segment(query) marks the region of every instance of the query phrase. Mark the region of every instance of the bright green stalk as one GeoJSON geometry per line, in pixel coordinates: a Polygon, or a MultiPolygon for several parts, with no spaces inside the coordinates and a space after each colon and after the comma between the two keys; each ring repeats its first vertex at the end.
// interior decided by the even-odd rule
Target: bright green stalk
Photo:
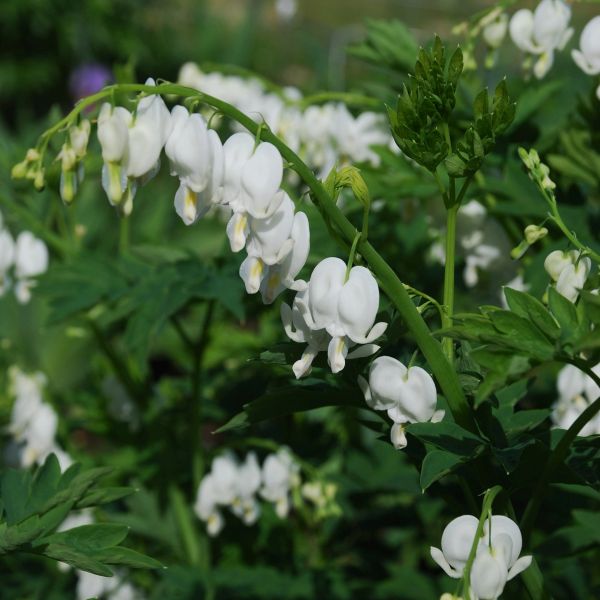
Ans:
{"type": "MultiPolygon", "coordinates": [[[[398,310],[431,368],[447,400],[456,422],[473,432],[476,428],[472,414],[454,369],[449,363],[442,351],[440,343],[433,337],[427,325],[411,300],[409,295],[395,272],[368,241],[361,239],[358,243],[358,250],[379,281],[382,289],[388,296],[398,310]]],[[[238,122],[254,135],[261,126],[233,106],[221,100],[188,87],[169,83],[162,83],[156,86],[137,84],[119,84],[110,86],[78,103],[71,113],[42,135],[39,146],[44,148],[51,136],[70,124],[80,112],[89,106],[108,98],[116,91],[127,93],[143,92],[147,94],[171,94],[186,98],[195,97],[238,122]]],[[[278,149],[283,157],[311,190],[315,202],[325,219],[332,223],[349,244],[354,240],[357,230],[341,211],[311,170],[293,151],[265,126],[262,124],[261,139],[271,143],[278,149]]]]}
{"type": "MultiPolygon", "coordinates": [[[[443,305],[444,309],[442,323],[442,328],[448,328],[452,326],[452,321],[454,302],[455,270],[456,223],[459,205],[457,204],[450,207],[447,211],[446,243],[445,256],[444,288],[443,293],[443,305]]],[[[442,340],[442,347],[448,361],[452,366],[454,363],[454,343],[451,337],[447,337],[442,340]]]]}

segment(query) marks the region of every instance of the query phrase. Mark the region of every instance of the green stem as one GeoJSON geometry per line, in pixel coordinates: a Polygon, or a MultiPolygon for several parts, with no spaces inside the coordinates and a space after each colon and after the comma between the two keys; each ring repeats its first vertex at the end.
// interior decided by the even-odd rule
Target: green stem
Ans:
{"type": "MultiPolygon", "coordinates": [[[[445,357],[440,344],[432,335],[426,323],[411,300],[401,281],[389,265],[367,240],[359,240],[358,250],[380,282],[382,289],[389,297],[405,321],[416,342],[429,364],[448,402],[450,408],[457,423],[472,431],[476,430],[474,419],[454,369],[445,357]]],[[[69,114],[42,135],[42,139],[46,139],[70,123],[84,109],[108,97],[115,91],[126,93],[143,92],[149,94],[172,94],[182,97],[196,97],[239,123],[255,135],[259,126],[256,122],[233,106],[221,100],[188,87],[175,84],[165,83],[157,86],[151,86],[139,84],[120,84],[109,86],[101,91],[79,102],[69,114]]],[[[310,168],[302,161],[300,157],[266,127],[261,131],[261,139],[271,143],[276,147],[284,158],[310,189],[318,208],[336,227],[345,239],[349,241],[354,240],[356,229],[340,210],[310,168]]]]}
{"type": "Polygon", "coordinates": [[[192,483],[194,492],[198,487],[204,472],[204,461],[201,430],[202,420],[202,400],[200,396],[200,392],[202,379],[202,364],[205,351],[208,343],[210,326],[213,317],[215,305],[215,300],[210,300],[207,305],[199,338],[195,348],[193,360],[192,378],[191,407],[191,447],[193,459],[192,470],[192,483]]]}
{"type": "Polygon", "coordinates": [[[130,220],[128,216],[122,216],[119,220],[119,252],[122,254],[127,252],[129,247],[130,235],[130,220]]]}
{"type": "Polygon", "coordinates": [[[347,264],[345,276],[344,281],[348,280],[353,264],[356,252],[356,248],[358,243],[361,238],[361,233],[357,232],[351,247],[347,264]]]}
{"type": "Polygon", "coordinates": [[[496,497],[502,490],[502,486],[496,486],[486,491],[482,505],[482,509],[476,532],[463,573],[463,598],[467,599],[471,597],[470,592],[470,573],[476,555],[479,542],[483,534],[483,528],[486,520],[491,513],[493,502],[496,497]]]}
{"type": "MultiPolygon", "coordinates": [[[[456,223],[459,206],[460,205],[456,204],[448,209],[447,214],[446,241],[445,264],[444,280],[443,301],[444,310],[442,322],[442,327],[446,329],[452,326],[452,321],[454,302],[455,272],[456,223]]],[[[442,348],[448,361],[452,366],[454,363],[454,343],[451,337],[445,337],[442,341],[442,348]]]]}
{"type": "MultiPolygon", "coordinates": [[[[525,510],[521,524],[524,539],[528,538],[531,532],[548,484],[553,473],[563,462],[572,443],[584,426],[600,412],[600,396],[590,404],[579,416],[565,432],[550,455],[546,464],[538,480],[532,497],[525,510]]],[[[578,359],[573,359],[567,361],[586,373],[600,387],[600,378],[582,361],[578,359]]]]}

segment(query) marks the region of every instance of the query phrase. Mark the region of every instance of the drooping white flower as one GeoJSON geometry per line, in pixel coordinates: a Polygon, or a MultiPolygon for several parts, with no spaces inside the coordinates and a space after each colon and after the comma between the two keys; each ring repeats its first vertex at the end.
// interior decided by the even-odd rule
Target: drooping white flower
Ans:
{"type": "MultiPolygon", "coordinates": [[[[596,16],[589,21],[584,28],[581,34],[580,41],[580,49],[572,49],[572,57],[579,68],[589,75],[598,75],[600,72],[600,16],[596,16]]],[[[596,95],[600,101],[600,85],[596,90],[596,95]]]]}
{"type": "Polygon", "coordinates": [[[542,0],[538,5],[533,13],[527,9],[522,9],[516,12],[511,19],[509,29],[512,40],[518,48],[527,53],[540,56],[533,69],[537,78],[543,78],[553,64],[555,51],[563,49],[573,33],[573,29],[569,27],[571,8],[562,0],[542,0]]]}
{"type": "Polygon", "coordinates": [[[299,477],[298,475],[299,467],[290,454],[285,448],[281,448],[278,452],[268,455],[263,464],[262,471],[262,479],[263,483],[260,493],[263,498],[275,504],[275,509],[278,516],[283,519],[287,516],[290,506],[290,502],[289,495],[292,488],[299,484],[299,477]]]}
{"type": "Polygon", "coordinates": [[[488,19],[485,24],[482,31],[482,36],[486,44],[493,49],[499,48],[504,40],[508,29],[508,15],[503,12],[496,13],[495,10],[494,18],[490,20],[488,19]]]}
{"type": "Polygon", "coordinates": [[[256,218],[266,218],[273,214],[283,199],[283,194],[279,190],[283,175],[283,161],[277,148],[268,142],[262,142],[256,145],[253,137],[247,133],[241,132],[233,135],[223,144],[225,165],[224,184],[224,199],[236,213],[245,213],[256,218]]]}
{"type": "Polygon", "coordinates": [[[255,496],[261,485],[261,470],[256,457],[255,453],[251,452],[246,457],[245,462],[240,465],[238,469],[238,481],[236,497],[233,502],[232,507],[234,514],[241,518],[246,525],[253,525],[260,515],[260,507],[255,496]]]}
{"type": "MultiPolygon", "coordinates": [[[[126,172],[128,177],[136,179],[146,179],[156,172],[161,152],[170,134],[172,125],[170,113],[160,94],[153,94],[140,99],[135,114],[129,124],[128,139],[128,151],[126,157],[126,172]]],[[[146,80],[145,85],[155,86],[154,80],[150,78],[146,80]]]]}
{"type": "Polygon", "coordinates": [[[223,146],[216,132],[208,129],[201,114],[191,114],[182,106],[175,106],[172,112],[172,130],[164,148],[171,165],[171,174],[179,177],[180,185],[175,197],[175,206],[177,213],[188,226],[204,215],[213,204],[217,204],[221,202],[224,168],[223,146]]]}
{"type": "Polygon", "coordinates": [[[58,424],[58,417],[56,413],[50,405],[46,403],[42,403],[38,407],[28,422],[26,428],[22,433],[21,440],[24,444],[21,450],[21,465],[27,468],[35,463],[43,463],[46,457],[53,451],[58,424]]]}
{"type": "Polygon", "coordinates": [[[214,483],[214,477],[212,473],[208,473],[203,478],[199,486],[194,506],[194,510],[197,516],[207,524],[207,531],[210,536],[214,537],[222,530],[224,523],[223,517],[218,508],[220,503],[214,483]]]}
{"type": "Polygon", "coordinates": [[[332,257],[322,260],[313,271],[305,295],[299,297],[298,306],[306,323],[313,330],[325,330],[331,337],[328,349],[328,361],[333,373],[342,371],[349,348],[354,344],[362,344],[369,345],[384,333],[388,325],[382,322],[374,324],[379,307],[379,289],[374,277],[369,270],[361,266],[353,267],[346,280],[346,264],[338,258],[332,257]]]}
{"type": "Polygon", "coordinates": [[[470,578],[471,587],[475,595],[482,600],[496,600],[503,592],[506,582],[512,579],[531,565],[532,556],[519,557],[522,545],[522,538],[521,533],[516,523],[507,517],[495,514],[491,519],[491,528],[489,518],[484,524],[483,536],[473,563],[470,578]]]}
{"type": "Polygon", "coordinates": [[[143,597],[138,589],[129,583],[124,581],[120,576],[105,577],[93,574],[86,571],[77,571],[78,581],[76,591],[76,596],[77,600],[87,600],[90,598],[106,598],[106,600],[142,600],[143,597]]]}
{"type": "Polygon", "coordinates": [[[581,257],[577,251],[573,250],[566,252],[557,250],[550,253],[545,259],[544,266],[549,275],[555,282],[556,290],[563,296],[573,303],[576,302],[580,291],[583,287],[591,270],[592,264],[589,257],[581,257]]]}
{"type": "Polygon", "coordinates": [[[441,549],[434,547],[430,547],[430,553],[433,559],[444,571],[448,575],[453,578],[458,578],[462,577],[463,571],[468,559],[478,525],[478,519],[471,515],[463,515],[451,521],[445,528],[442,535],[441,544],[441,549]]]}
{"type": "Polygon", "coordinates": [[[281,262],[269,266],[264,272],[260,286],[260,290],[264,304],[271,304],[284,289],[291,289],[297,291],[303,291],[308,284],[302,280],[295,280],[306,262],[310,248],[310,232],[308,218],[303,212],[297,212],[294,217],[291,234],[293,245],[292,249],[281,262]]]}
{"type": "Polygon", "coordinates": [[[437,395],[435,384],[431,376],[423,368],[416,366],[408,368],[398,360],[388,356],[382,356],[377,358],[371,363],[368,382],[363,378],[359,376],[359,383],[368,405],[375,410],[386,410],[388,415],[394,422],[391,432],[391,439],[395,448],[400,449],[405,447],[407,443],[404,431],[405,424],[418,422],[439,421],[443,416],[443,411],[436,413],[437,395]]]}
{"type": "Polygon", "coordinates": [[[476,542],[476,552],[470,575],[470,584],[475,597],[481,600],[495,600],[502,592],[506,583],[531,565],[532,556],[519,557],[522,546],[522,536],[517,524],[506,516],[494,515],[484,523],[482,537],[475,541],[478,524],[478,519],[471,515],[463,515],[449,522],[442,535],[442,550],[431,546],[430,553],[435,562],[452,578],[461,578],[474,542],[476,542]]]}
{"type": "Polygon", "coordinates": [[[9,269],[13,266],[15,254],[15,243],[10,233],[7,229],[2,229],[0,224],[0,296],[2,296],[10,286],[10,278],[8,274],[9,269]]]}
{"type": "Polygon", "coordinates": [[[37,238],[29,231],[24,231],[19,234],[16,241],[14,257],[14,263],[15,273],[17,280],[15,287],[15,293],[20,303],[27,303],[31,297],[31,289],[35,284],[33,278],[43,273],[47,270],[49,261],[49,255],[47,247],[41,239],[37,238]]]}
{"type": "MultiPolygon", "coordinates": [[[[600,396],[600,388],[591,377],[573,365],[567,365],[560,370],[557,380],[557,385],[559,396],[557,402],[553,405],[552,420],[557,427],[568,429],[584,410],[600,396]]],[[[600,415],[595,415],[581,430],[578,435],[584,436],[600,434],[600,415]]],[[[600,376],[600,363],[593,368],[594,373],[600,376]]]]}
{"type": "Polygon", "coordinates": [[[123,107],[113,107],[108,103],[103,103],[98,117],[97,134],[101,147],[104,164],[102,172],[102,184],[110,203],[115,206],[121,203],[127,184],[127,173],[123,166],[126,161],[129,148],[129,128],[132,118],[131,113],[123,107]]]}
{"type": "Polygon", "coordinates": [[[307,288],[297,294],[291,307],[285,303],[281,304],[280,311],[282,322],[287,336],[294,342],[308,344],[300,359],[293,364],[292,369],[296,377],[299,378],[309,373],[313,362],[319,352],[327,349],[331,338],[325,330],[313,330],[307,323],[300,308],[300,304],[305,302],[304,298],[307,294],[307,288]]]}

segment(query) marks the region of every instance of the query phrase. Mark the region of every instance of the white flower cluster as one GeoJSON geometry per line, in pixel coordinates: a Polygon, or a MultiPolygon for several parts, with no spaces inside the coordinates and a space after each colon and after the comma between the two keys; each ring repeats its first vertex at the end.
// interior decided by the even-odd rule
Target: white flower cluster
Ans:
{"type": "MultiPolygon", "coordinates": [[[[541,80],[553,66],[554,54],[557,50],[563,50],[573,35],[574,29],[570,27],[571,9],[568,3],[563,0],[542,0],[533,12],[528,9],[520,9],[512,16],[509,26],[510,35],[516,46],[530,57],[537,57],[533,70],[534,75],[541,80]]],[[[592,76],[600,74],[600,16],[596,16],[587,23],[580,36],[579,48],[571,51],[572,59],[583,72],[592,76]]],[[[500,24],[490,34],[494,40],[500,39],[500,24]]],[[[596,90],[596,95],[600,100],[600,85],[596,90]]],[[[526,65],[530,65],[530,59],[525,60],[526,65]]]]}
{"type": "Polygon", "coordinates": [[[573,303],[577,301],[580,291],[584,286],[592,267],[592,263],[589,257],[583,257],[577,250],[573,250],[565,252],[557,250],[550,253],[546,258],[544,264],[545,269],[554,282],[556,291],[573,303]]]}
{"type": "Polygon", "coordinates": [[[436,386],[431,376],[423,369],[417,366],[407,367],[399,361],[389,356],[380,356],[371,363],[368,382],[360,375],[358,381],[367,403],[374,410],[386,411],[390,419],[394,422],[390,435],[392,443],[397,450],[406,447],[405,424],[410,423],[433,421],[437,422],[441,421],[444,415],[444,410],[436,410],[437,400],[436,386]]]}
{"type": "Polygon", "coordinates": [[[542,0],[533,12],[528,9],[520,9],[512,16],[509,26],[510,37],[518,48],[529,55],[538,57],[533,67],[534,75],[538,78],[543,78],[553,65],[555,51],[563,50],[575,30],[569,26],[571,15],[571,7],[562,0],[542,0]]]}
{"type": "Polygon", "coordinates": [[[281,306],[281,315],[286,333],[291,340],[308,344],[302,356],[292,367],[297,379],[310,371],[313,360],[320,351],[327,350],[329,366],[334,374],[344,369],[346,358],[357,358],[373,355],[379,348],[373,342],[385,332],[388,324],[381,322],[374,324],[379,307],[379,290],[376,280],[369,270],[361,266],[354,267],[348,272],[347,265],[340,258],[330,257],[323,260],[314,268],[307,286],[298,292],[291,307],[283,302],[281,306]],[[348,354],[349,349],[358,344],[363,345],[348,354]]]}
{"type": "MultiPolygon", "coordinates": [[[[518,525],[506,516],[494,515],[486,520],[483,527],[482,537],[478,540],[475,558],[470,573],[470,587],[472,594],[471,600],[495,600],[501,595],[507,582],[530,566],[532,559],[531,555],[519,557],[522,546],[522,537],[518,525]]],[[[478,529],[478,519],[471,515],[463,515],[450,522],[443,531],[441,542],[441,549],[434,547],[430,548],[432,559],[451,577],[457,579],[462,577],[478,529]]]]}
{"type": "Polygon", "coordinates": [[[280,188],[283,176],[283,160],[278,150],[270,143],[258,142],[247,132],[233,134],[223,145],[214,129],[210,130],[201,114],[190,114],[184,106],[175,106],[170,114],[159,94],[141,98],[134,116],[123,107],[102,106],[98,122],[98,133],[104,161],[103,185],[111,204],[120,206],[125,214],[130,214],[138,183],[147,181],[157,172],[163,147],[169,160],[171,174],[178,177],[180,184],[175,196],[175,210],[185,224],[192,225],[213,206],[222,206],[232,213],[226,229],[232,251],[237,252],[245,248],[248,253],[240,268],[240,273],[249,294],[260,292],[265,303],[270,303],[286,288],[301,289],[305,284],[294,279],[307,260],[310,239],[308,219],[304,213],[297,213],[290,197],[280,188]]]}
{"type": "Polygon", "coordinates": [[[225,523],[220,509],[227,507],[248,526],[254,524],[260,516],[261,510],[257,495],[274,504],[277,515],[282,519],[286,517],[290,508],[290,491],[300,485],[299,467],[287,449],[281,448],[278,452],[267,455],[261,470],[255,453],[250,452],[240,464],[233,454],[225,454],[214,459],[212,463],[210,472],[205,475],[200,484],[194,508],[197,516],[206,523],[208,534],[215,537],[222,529],[225,523]]]}
{"type": "MultiPolygon", "coordinates": [[[[587,407],[600,397],[600,388],[592,378],[573,365],[567,365],[560,370],[557,380],[557,387],[559,395],[557,402],[553,405],[552,420],[556,426],[562,429],[568,429],[587,407]]],[[[600,434],[600,414],[598,414],[583,427],[578,435],[583,436],[600,434]]],[[[600,376],[600,363],[592,369],[596,375],[600,376]]]]}
{"type": "Polygon", "coordinates": [[[0,298],[12,287],[13,278],[10,273],[12,269],[14,276],[14,292],[18,301],[23,304],[27,303],[31,298],[31,289],[36,285],[33,278],[45,272],[48,268],[49,256],[48,250],[43,241],[37,238],[30,231],[24,231],[20,233],[15,241],[9,231],[3,224],[2,216],[0,213],[0,298]]]}
{"type": "Polygon", "coordinates": [[[28,467],[36,463],[41,465],[50,453],[55,453],[63,470],[73,462],[70,457],[55,441],[58,424],[58,417],[51,405],[43,401],[42,393],[46,382],[44,375],[39,372],[29,376],[14,366],[9,369],[10,385],[11,394],[15,397],[8,429],[13,438],[6,449],[6,458],[9,463],[24,467],[28,467]]]}
{"type": "Polygon", "coordinates": [[[380,157],[373,151],[372,146],[389,146],[392,140],[383,115],[372,112],[364,112],[355,118],[343,103],[330,102],[320,105],[313,105],[304,109],[300,108],[301,92],[295,88],[285,88],[282,94],[270,93],[258,79],[247,79],[217,72],[203,73],[196,64],[189,62],[181,67],[178,79],[179,83],[225,100],[258,122],[263,122],[291,148],[322,176],[326,175],[335,164],[367,162],[375,166],[379,165],[380,157]]]}

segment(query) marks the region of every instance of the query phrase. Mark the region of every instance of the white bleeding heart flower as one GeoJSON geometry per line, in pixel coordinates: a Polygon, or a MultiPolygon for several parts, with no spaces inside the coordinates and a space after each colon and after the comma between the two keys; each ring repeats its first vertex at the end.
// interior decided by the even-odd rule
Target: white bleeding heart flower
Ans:
{"type": "MultiPolygon", "coordinates": [[[[129,125],[128,138],[128,150],[126,158],[126,173],[129,178],[148,180],[156,173],[160,155],[171,131],[171,115],[162,98],[159,94],[154,94],[144,97],[139,101],[135,115],[129,125]]],[[[154,80],[150,78],[146,80],[145,85],[155,86],[154,80]]]]}
{"type": "Polygon", "coordinates": [[[331,338],[325,330],[315,330],[310,327],[304,319],[303,312],[300,308],[300,304],[305,303],[305,297],[307,293],[307,288],[297,294],[291,307],[285,303],[282,303],[280,309],[281,317],[287,336],[293,341],[299,343],[306,343],[307,345],[300,359],[293,364],[292,369],[297,379],[309,373],[313,362],[319,352],[327,349],[331,338]]]}
{"type": "Polygon", "coordinates": [[[284,196],[280,189],[283,173],[283,161],[279,152],[272,144],[265,142],[255,145],[255,140],[249,133],[242,132],[232,135],[223,145],[225,165],[224,184],[224,201],[228,203],[235,213],[243,213],[259,219],[263,219],[272,215],[283,200],[284,196]]]}
{"type": "Polygon", "coordinates": [[[432,546],[430,550],[433,560],[451,577],[457,579],[462,577],[474,542],[476,542],[476,552],[470,575],[470,585],[475,597],[481,600],[495,600],[502,593],[507,582],[530,566],[532,560],[531,556],[519,557],[522,546],[522,537],[518,525],[508,517],[495,515],[484,522],[482,534],[479,540],[475,540],[478,526],[478,519],[471,515],[462,515],[449,523],[444,530],[442,537],[441,550],[432,546]]]}
{"type": "Polygon", "coordinates": [[[527,9],[522,9],[516,12],[511,19],[509,26],[509,30],[512,40],[519,49],[530,54],[539,56],[533,70],[536,77],[541,79],[547,73],[553,64],[555,51],[563,49],[573,33],[573,29],[569,27],[569,23],[571,15],[571,8],[562,0],[542,0],[538,5],[533,13],[527,9]]]}
{"type": "Polygon", "coordinates": [[[15,294],[19,302],[23,304],[29,302],[31,295],[31,289],[35,286],[35,282],[32,278],[42,274],[47,270],[49,261],[49,255],[47,247],[41,239],[37,238],[30,232],[25,231],[20,233],[17,238],[14,250],[14,267],[17,280],[15,287],[15,294]]]}
{"type": "Polygon", "coordinates": [[[250,217],[248,221],[248,234],[246,245],[248,256],[255,258],[260,258],[265,265],[273,265],[283,260],[291,250],[293,246],[291,235],[294,219],[294,204],[287,194],[283,191],[283,199],[276,211],[269,217],[262,219],[250,217]]]}
{"type": "Polygon", "coordinates": [[[423,369],[417,366],[408,368],[398,360],[388,356],[380,356],[371,363],[368,382],[363,378],[359,376],[359,385],[369,406],[375,410],[385,410],[394,423],[390,435],[392,443],[396,449],[403,449],[407,444],[404,427],[406,423],[425,422],[431,421],[436,422],[443,418],[444,411],[436,411],[437,395],[435,384],[431,376],[423,369]]]}
{"type": "Polygon", "coordinates": [[[484,524],[482,538],[471,571],[470,581],[472,589],[476,596],[482,600],[494,600],[502,594],[506,583],[529,567],[532,561],[532,556],[524,556],[519,558],[522,546],[522,536],[517,524],[509,518],[501,515],[492,515],[491,520],[487,519],[484,524]]]}
{"type": "Polygon", "coordinates": [[[263,464],[262,471],[262,480],[263,484],[260,493],[263,498],[275,504],[275,509],[278,516],[282,519],[286,517],[289,512],[290,506],[290,501],[289,496],[291,489],[299,484],[299,467],[287,449],[281,448],[277,453],[273,453],[267,456],[263,464]]]}
{"type": "Polygon", "coordinates": [[[379,349],[372,342],[383,334],[387,326],[386,322],[374,324],[379,305],[379,290],[373,275],[365,267],[356,267],[352,268],[346,281],[346,265],[341,259],[330,257],[320,262],[314,269],[307,287],[296,295],[293,309],[282,308],[282,318],[289,338],[297,341],[308,342],[309,346],[299,363],[294,364],[294,371],[297,377],[306,373],[325,340],[328,339],[328,361],[333,374],[341,371],[344,367],[346,358],[357,358],[371,355],[379,349]],[[364,345],[348,354],[349,349],[356,344],[364,345]],[[314,331],[320,335],[314,337],[314,331]]]}
{"type": "MultiPolygon", "coordinates": [[[[580,69],[589,75],[598,75],[600,72],[600,16],[596,16],[589,21],[584,28],[581,34],[580,41],[580,48],[572,50],[572,58],[580,69]]],[[[598,86],[596,92],[598,99],[600,99],[600,86],[598,86]]]]}
{"type": "MultiPolygon", "coordinates": [[[[563,429],[568,429],[581,414],[591,404],[600,396],[600,388],[591,377],[573,365],[567,365],[560,370],[557,378],[558,400],[553,404],[551,418],[555,425],[563,429]]],[[[578,435],[585,436],[600,434],[600,413],[585,424],[578,435]]],[[[600,362],[591,370],[600,377],[600,362]]]]}
{"type": "Polygon", "coordinates": [[[104,103],[101,108],[98,119],[97,134],[102,150],[102,156],[104,163],[102,171],[102,184],[110,203],[115,206],[121,203],[127,184],[127,175],[123,165],[127,159],[127,155],[129,148],[129,126],[133,117],[127,109],[118,106],[113,108],[109,103],[104,103]]]}
{"type": "Polygon", "coordinates": [[[556,283],[556,290],[563,296],[573,303],[576,302],[580,291],[583,287],[591,270],[592,264],[589,257],[581,257],[577,251],[562,252],[557,250],[549,254],[545,259],[544,266],[549,275],[556,283]]]}
{"type": "Polygon", "coordinates": [[[499,48],[504,40],[508,29],[508,14],[501,12],[496,14],[494,19],[486,23],[482,31],[482,36],[486,44],[493,49],[499,48]]]}
{"type": "Polygon", "coordinates": [[[208,184],[212,163],[211,150],[208,135],[208,129],[203,117],[199,113],[190,114],[185,107],[179,105],[174,107],[171,114],[172,130],[165,144],[165,152],[170,162],[171,175],[179,177],[181,183],[195,192],[199,192],[205,189],[208,184]]]}
{"type": "Polygon", "coordinates": [[[461,578],[469,556],[478,525],[478,519],[471,515],[463,515],[451,521],[445,528],[442,535],[441,544],[441,549],[434,547],[430,547],[430,553],[433,559],[444,571],[448,575],[453,578],[461,578]]]}
{"type": "Polygon", "coordinates": [[[5,229],[0,229],[0,295],[1,297],[10,285],[10,280],[8,276],[8,270],[13,266],[15,255],[15,243],[9,231],[5,229]]]}
{"type": "Polygon", "coordinates": [[[219,500],[214,482],[214,476],[209,472],[202,480],[199,486],[194,506],[194,511],[201,520],[207,523],[207,530],[210,536],[214,537],[222,530],[224,523],[223,518],[218,509],[219,500]]]}
{"type": "Polygon", "coordinates": [[[58,418],[56,413],[48,403],[43,403],[37,407],[35,412],[27,424],[26,428],[22,434],[21,438],[24,444],[21,450],[21,466],[28,467],[37,462],[41,464],[54,448],[54,441],[58,425],[58,418]]]}
{"type": "Polygon", "coordinates": [[[238,466],[238,486],[236,498],[233,502],[232,507],[234,514],[241,518],[246,525],[251,525],[256,522],[260,514],[260,507],[255,497],[261,485],[261,470],[255,453],[251,452],[246,456],[245,462],[238,466]]]}
{"type": "Polygon", "coordinates": [[[260,290],[264,304],[271,304],[284,289],[291,289],[297,291],[303,291],[308,286],[304,280],[295,280],[306,262],[310,248],[310,232],[308,218],[303,212],[297,212],[294,216],[291,234],[293,245],[291,250],[282,261],[270,266],[265,271],[260,286],[260,290]]]}
{"type": "Polygon", "coordinates": [[[85,156],[91,130],[91,125],[89,119],[83,119],[78,125],[74,125],[69,128],[69,138],[70,144],[74,151],[78,160],[80,160],[85,156]]]}

